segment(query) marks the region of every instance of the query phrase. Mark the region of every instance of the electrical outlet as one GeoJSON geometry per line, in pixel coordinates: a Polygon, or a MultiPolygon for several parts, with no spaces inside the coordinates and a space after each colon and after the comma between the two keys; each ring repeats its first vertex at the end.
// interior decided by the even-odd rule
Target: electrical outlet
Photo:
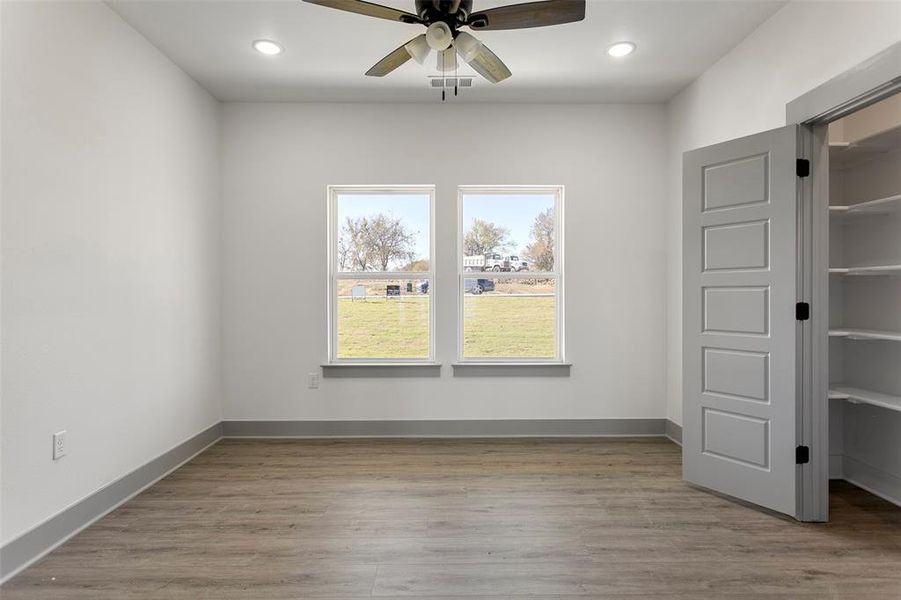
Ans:
{"type": "Polygon", "coordinates": [[[318,389],[320,386],[320,377],[318,373],[308,373],[308,389],[318,389]]]}
{"type": "Polygon", "coordinates": [[[67,451],[66,431],[64,430],[53,434],[53,460],[57,460],[66,455],[67,451]]]}

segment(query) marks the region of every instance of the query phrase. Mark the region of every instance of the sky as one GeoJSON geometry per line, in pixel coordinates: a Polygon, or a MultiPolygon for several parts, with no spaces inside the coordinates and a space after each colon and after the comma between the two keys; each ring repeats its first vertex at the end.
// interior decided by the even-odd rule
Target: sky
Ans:
{"type": "MultiPolygon", "coordinates": [[[[494,223],[509,230],[509,238],[516,244],[509,249],[514,254],[522,254],[531,240],[530,229],[537,215],[554,205],[554,196],[550,194],[495,194],[479,195],[464,195],[463,217],[464,230],[468,230],[475,218],[494,223]]],[[[417,233],[414,249],[418,257],[425,258],[429,252],[429,196],[425,194],[376,195],[372,194],[339,194],[337,200],[337,218],[341,227],[348,217],[357,218],[365,216],[373,216],[381,212],[402,220],[408,230],[417,233]]]]}
{"type": "Polygon", "coordinates": [[[554,205],[554,196],[550,194],[541,194],[503,195],[492,194],[488,195],[464,195],[463,215],[464,231],[468,231],[475,217],[505,228],[510,232],[509,239],[515,244],[509,249],[515,254],[523,254],[527,245],[531,242],[530,230],[538,214],[554,205]]]}

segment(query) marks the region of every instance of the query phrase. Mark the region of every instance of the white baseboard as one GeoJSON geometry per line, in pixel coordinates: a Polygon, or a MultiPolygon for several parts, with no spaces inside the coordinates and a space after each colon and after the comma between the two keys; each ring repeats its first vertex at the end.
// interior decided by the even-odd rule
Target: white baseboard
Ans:
{"type": "Polygon", "coordinates": [[[256,421],[223,420],[223,437],[230,438],[426,438],[430,437],[449,438],[548,437],[608,437],[663,436],[665,432],[665,419],[500,419],[496,420],[377,420],[365,421],[343,420],[316,421],[306,420],[256,421]]]}
{"type": "Polygon", "coordinates": [[[664,435],[669,439],[678,445],[682,447],[682,427],[671,420],[667,419],[665,422],[665,428],[664,435]]]}
{"type": "Polygon", "coordinates": [[[896,505],[901,506],[901,478],[845,455],[842,462],[843,479],[896,505]]]}

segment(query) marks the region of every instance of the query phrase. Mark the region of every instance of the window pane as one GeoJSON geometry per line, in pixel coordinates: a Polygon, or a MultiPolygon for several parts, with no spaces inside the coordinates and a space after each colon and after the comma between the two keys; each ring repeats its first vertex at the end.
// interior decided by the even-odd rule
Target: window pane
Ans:
{"type": "Polygon", "coordinates": [[[390,194],[338,193],[336,202],[337,236],[335,253],[338,270],[345,272],[390,271],[428,271],[430,256],[430,198],[428,194],[390,194]]]}
{"type": "Polygon", "coordinates": [[[555,358],[556,298],[555,291],[556,281],[549,279],[497,279],[464,277],[463,358],[555,358]]]}
{"type": "Polygon", "coordinates": [[[463,199],[463,269],[467,272],[496,271],[554,271],[554,247],[556,236],[555,209],[555,194],[538,194],[496,193],[492,194],[464,194],[463,199]]]}
{"type": "Polygon", "coordinates": [[[337,280],[337,329],[336,358],[415,358],[420,359],[429,357],[429,306],[429,279],[391,280],[337,280]]]}

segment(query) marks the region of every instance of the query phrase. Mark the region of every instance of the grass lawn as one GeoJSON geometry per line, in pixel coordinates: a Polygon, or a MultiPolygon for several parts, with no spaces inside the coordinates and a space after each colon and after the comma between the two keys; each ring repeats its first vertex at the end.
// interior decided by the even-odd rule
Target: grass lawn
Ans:
{"type": "MultiPolygon", "coordinates": [[[[484,294],[480,296],[466,295],[464,301],[464,356],[468,358],[489,357],[544,358],[554,357],[555,300],[553,296],[496,295],[484,294]]],[[[353,300],[346,297],[338,300],[338,358],[427,358],[428,352],[429,296],[405,296],[400,298],[370,298],[353,300]]]]}
{"type": "Polygon", "coordinates": [[[464,299],[464,357],[469,358],[492,357],[551,358],[555,355],[555,298],[551,296],[496,295],[486,294],[479,296],[466,295],[464,299]]]}
{"type": "Polygon", "coordinates": [[[409,297],[403,296],[399,298],[371,297],[361,299],[339,298],[337,311],[338,327],[337,354],[339,358],[427,358],[429,353],[429,296],[409,297]]]}

